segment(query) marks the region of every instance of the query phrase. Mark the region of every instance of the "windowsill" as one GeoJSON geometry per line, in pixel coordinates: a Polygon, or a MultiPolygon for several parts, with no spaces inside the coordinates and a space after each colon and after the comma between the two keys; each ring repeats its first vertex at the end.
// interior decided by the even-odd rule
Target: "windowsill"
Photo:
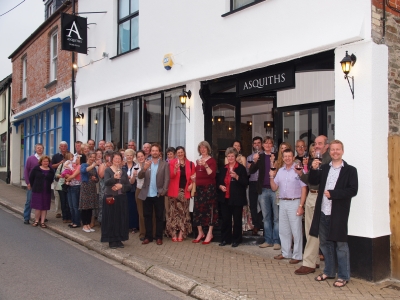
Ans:
{"type": "Polygon", "coordinates": [[[225,17],[235,13],[252,6],[260,3],[266,1],[264,0],[257,0],[257,1],[250,3],[239,8],[226,13],[222,15],[221,16],[221,17],[225,17]]]}
{"type": "Polygon", "coordinates": [[[18,104],[22,104],[26,102],[27,100],[26,96],[25,98],[20,99],[18,102],[18,104]]]}
{"type": "Polygon", "coordinates": [[[132,49],[128,51],[117,55],[110,58],[108,59],[112,60],[119,57],[138,50],[141,48],[139,47],[132,49]]]}
{"type": "Polygon", "coordinates": [[[57,84],[57,79],[54,80],[45,85],[44,88],[48,89],[49,88],[54,85],[57,84]]]}

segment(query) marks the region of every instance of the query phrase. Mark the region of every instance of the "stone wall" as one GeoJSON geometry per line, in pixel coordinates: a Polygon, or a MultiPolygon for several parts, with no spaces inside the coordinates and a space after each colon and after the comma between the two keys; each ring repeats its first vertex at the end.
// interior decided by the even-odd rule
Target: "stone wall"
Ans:
{"type": "Polygon", "coordinates": [[[388,82],[389,86],[388,88],[389,96],[388,94],[389,101],[388,105],[389,121],[389,136],[394,135],[400,135],[400,0],[390,0],[389,5],[399,10],[399,13],[386,5],[385,8],[386,14],[385,35],[383,38],[383,0],[372,0],[372,38],[376,44],[380,44],[385,43],[388,47],[389,53],[388,82]]]}

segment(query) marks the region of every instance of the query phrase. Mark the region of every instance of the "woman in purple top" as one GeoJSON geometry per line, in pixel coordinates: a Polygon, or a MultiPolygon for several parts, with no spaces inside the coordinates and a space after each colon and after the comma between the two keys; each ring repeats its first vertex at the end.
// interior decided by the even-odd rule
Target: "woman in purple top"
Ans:
{"type": "Polygon", "coordinates": [[[51,200],[51,185],[53,181],[54,177],[54,170],[49,167],[50,163],[50,157],[45,155],[39,159],[39,165],[33,168],[29,175],[29,179],[32,191],[31,208],[35,209],[35,221],[32,225],[35,227],[37,227],[39,223],[39,219],[43,222],[39,225],[43,228],[47,227],[44,222],[47,212],[50,208],[51,200]]]}

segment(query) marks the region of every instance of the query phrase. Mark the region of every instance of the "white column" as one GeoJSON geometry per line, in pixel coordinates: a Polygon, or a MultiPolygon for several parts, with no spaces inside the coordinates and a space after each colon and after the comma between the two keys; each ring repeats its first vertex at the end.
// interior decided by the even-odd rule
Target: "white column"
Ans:
{"type": "Polygon", "coordinates": [[[344,144],[344,160],[357,168],[359,184],[358,195],[352,200],[349,224],[349,235],[372,238],[390,235],[388,161],[387,157],[388,151],[387,141],[388,135],[388,51],[387,45],[378,45],[369,40],[341,46],[335,50],[335,138],[341,140],[344,144]],[[340,62],[345,55],[345,50],[350,54],[355,53],[357,60],[349,75],[354,76],[355,94],[353,101],[348,84],[341,69],[340,62]]]}

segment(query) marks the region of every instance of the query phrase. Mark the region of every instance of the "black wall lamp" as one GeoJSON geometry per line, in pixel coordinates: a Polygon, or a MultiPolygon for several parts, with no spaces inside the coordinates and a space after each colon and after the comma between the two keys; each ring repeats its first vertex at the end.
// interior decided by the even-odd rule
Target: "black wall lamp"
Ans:
{"type": "Polygon", "coordinates": [[[356,57],[354,54],[348,55],[348,51],[346,51],[346,55],[345,56],[340,63],[343,71],[345,75],[344,76],[345,79],[347,79],[353,98],[354,100],[354,76],[348,76],[352,68],[356,62],[356,57]],[[352,84],[350,84],[349,77],[352,79],[352,84]]]}
{"type": "Polygon", "coordinates": [[[284,137],[287,138],[288,138],[289,132],[290,134],[289,128],[284,128],[283,133],[284,133],[284,137]]]}
{"type": "Polygon", "coordinates": [[[271,132],[274,126],[274,122],[272,121],[265,121],[264,124],[264,128],[266,129],[266,133],[267,133],[271,132]]]}
{"type": "Polygon", "coordinates": [[[75,119],[76,127],[79,132],[81,132],[82,136],[83,134],[83,125],[81,125],[82,127],[82,132],[81,129],[80,131],[78,127],[80,123],[84,118],[84,113],[82,113],[76,112],[75,119]]]}
{"type": "Polygon", "coordinates": [[[179,101],[181,105],[182,106],[176,106],[176,108],[179,108],[183,114],[188,120],[190,123],[190,107],[185,108],[186,102],[188,97],[190,99],[192,94],[190,90],[186,92],[184,89],[182,92],[183,93],[179,95],[179,101]],[[185,114],[187,113],[183,110],[187,110],[188,111],[188,115],[185,114]]]}

